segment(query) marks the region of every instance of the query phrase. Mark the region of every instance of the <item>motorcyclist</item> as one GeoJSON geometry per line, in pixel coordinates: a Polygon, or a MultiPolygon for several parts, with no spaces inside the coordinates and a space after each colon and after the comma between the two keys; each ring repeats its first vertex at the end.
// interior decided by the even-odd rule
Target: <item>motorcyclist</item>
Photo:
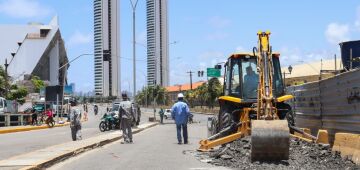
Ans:
{"type": "Polygon", "coordinates": [[[49,123],[54,121],[53,118],[53,113],[51,109],[49,107],[45,113],[47,116],[47,118],[45,122],[47,123],[45,124],[49,124],[49,123]]]}

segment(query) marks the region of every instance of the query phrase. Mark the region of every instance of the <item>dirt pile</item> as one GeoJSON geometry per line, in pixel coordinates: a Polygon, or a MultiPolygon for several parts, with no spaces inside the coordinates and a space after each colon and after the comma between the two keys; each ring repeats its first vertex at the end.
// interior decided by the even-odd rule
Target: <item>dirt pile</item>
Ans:
{"type": "Polygon", "coordinates": [[[290,151],[289,160],[286,160],[274,162],[260,162],[256,161],[251,163],[250,158],[251,138],[250,136],[237,140],[227,145],[214,150],[210,152],[197,152],[196,156],[200,161],[209,163],[217,166],[221,166],[239,169],[277,169],[275,170],[284,169],[360,169],[360,166],[355,165],[352,161],[346,158],[341,158],[340,153],[338,152],[332,152],[329,145],[325,145],[310,143],[294,138],[290,138],[290,151]]]}

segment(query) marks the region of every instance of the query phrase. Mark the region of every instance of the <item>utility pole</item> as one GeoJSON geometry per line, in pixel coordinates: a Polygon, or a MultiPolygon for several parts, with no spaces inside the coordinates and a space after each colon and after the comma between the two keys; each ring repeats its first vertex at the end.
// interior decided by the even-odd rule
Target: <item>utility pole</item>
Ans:
{"type": "Polygon", "coordinates": [[[136,48],[135,31],[135,26],[136,12],[136,8],[138,1],[139,0],[135,0],[135,4],[133,1],[134,0],[130,0],[132,8],[133,16],[133,97],[135,100],[136,92],[136,48]]]}
{"type": "Polygon", "coordinates": [[[192,90],[193,89],[192,86],[192,74],[195,73],[190,70],[191,71],[187,72],[190,76],[190,89],[192,90]]]}
{"type": "Polygon", "coordinates": [[[5,59],[5,65],[4,63],[6,76],[8,75],[7,71],[9,64],[7,61],[7,59],[5,59]]]}

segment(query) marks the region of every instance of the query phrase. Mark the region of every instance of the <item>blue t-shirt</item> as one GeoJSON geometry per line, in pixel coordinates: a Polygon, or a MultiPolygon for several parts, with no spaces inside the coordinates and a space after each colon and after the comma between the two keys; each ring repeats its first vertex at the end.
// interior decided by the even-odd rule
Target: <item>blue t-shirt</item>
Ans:
{"type": "Polygon", "coordinates": [[[178,101],[178,102],[174,104],[171,110],[172,117],[175,121],[176,124],[186,124],[188,120],[188,117],[190,114],[189,108],[187,104],[181,101],[178,101]]]}

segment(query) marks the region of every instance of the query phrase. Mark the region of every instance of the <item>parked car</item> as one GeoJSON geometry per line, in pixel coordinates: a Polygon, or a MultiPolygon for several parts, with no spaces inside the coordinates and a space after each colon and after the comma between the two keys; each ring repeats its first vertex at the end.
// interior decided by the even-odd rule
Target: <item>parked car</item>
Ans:
{"type": "Polygon", "coordinates": [[[165,111],[164,115],[165,119],[169,119],[168,118],[172,119],[171,113],[171,109],[165,109],[165,111]]]}

